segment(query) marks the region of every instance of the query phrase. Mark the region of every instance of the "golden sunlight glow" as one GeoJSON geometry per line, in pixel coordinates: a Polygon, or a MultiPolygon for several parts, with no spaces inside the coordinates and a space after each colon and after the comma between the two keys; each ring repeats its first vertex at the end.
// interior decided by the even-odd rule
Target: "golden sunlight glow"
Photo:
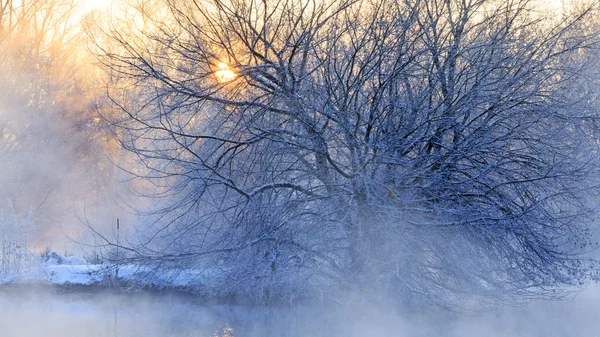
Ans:
{"type": "Polygon", "coordinates": [[[81,9],[82,8],[84,12],[87,12],[95,10],[106,10],[110,6],[113,1],[111,0],[82,0],[80,1],[81,5],[81,9]]]}
{"type": "Polygon", "coordinates": [[[539,9],[540,8],[546,11],[550,10],[554,12],[555,13],[559,13],[565,9],[571,7],[572,5],[572,1],[570,0],[538,0],[539,9]]]}
{"type": "Polygon", "coordinates": [[[223,83],[231,81],[236,78],[236,74],[232,71],[226,63],[222,62],[217,65],[218,69],[215,73],[216,78],[219,82],[223,83]]]}

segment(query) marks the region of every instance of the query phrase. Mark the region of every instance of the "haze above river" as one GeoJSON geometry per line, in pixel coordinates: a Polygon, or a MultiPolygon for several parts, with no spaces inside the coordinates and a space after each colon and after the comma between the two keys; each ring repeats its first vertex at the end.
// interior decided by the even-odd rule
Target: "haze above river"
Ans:
{"type": "Polygon", "coordinates": [[[297,307],[273,309],[249,306],[209,305],[183,295],[144,294],[115,294],[103,292],[81,292],[59,293],[51,289],[39,290],[5,289],[0,292],[0,336],[19,337],[217,337],[251,337],[350,336],[382,337],[387,336],[545,336],[595,336],[600,322],[600,293],[598,285],[581,292],[573,301],[549,302],[537,302],[525,307],[517,308],[508,307],[484,313],[466,314],[449,313],[433,315],[409,315],[396,313],[392,310],[361,305],[335,309],[297,307]]]}

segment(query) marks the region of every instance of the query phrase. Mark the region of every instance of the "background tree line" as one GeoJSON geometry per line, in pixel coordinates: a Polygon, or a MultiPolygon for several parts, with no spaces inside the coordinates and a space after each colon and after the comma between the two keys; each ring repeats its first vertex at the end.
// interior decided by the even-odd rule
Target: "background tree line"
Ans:
{"type": "Polygon", "coordinates": [[[78,220],[71,214],[87,203],[90,213],[100,208],[99,204],[105,205],[115,170],[106,158],[113,156],[116,145],[102,125],[102,121],[97,114],[101,86],[98,81],[101,74],[93,64],[85,47],[87,41],[80,22],[83,18],[80,1],[68,0],[0,0],[0,7],[0,105],[0,213],[6,214],[6,223],[10,222],[9,216],[37,222],[39,237],[29,241],[30,248],[43,249],[42,245],[51,245],[53,241],[60,242],[65,233],[75,237],[82,230],[72,224],[78,220]]]}

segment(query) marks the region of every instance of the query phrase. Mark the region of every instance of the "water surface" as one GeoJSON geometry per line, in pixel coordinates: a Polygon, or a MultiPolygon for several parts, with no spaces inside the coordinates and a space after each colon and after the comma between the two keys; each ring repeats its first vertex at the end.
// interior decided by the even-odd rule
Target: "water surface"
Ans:
{"type": "Polygon", "coordinates": [[[515,337],[554,336],[558,337],[597,336],[600,329],[600,287],[593,286],[579,294],[574,300],[558,302],[537,302],[525,307],[504,307],[491,311],[476,313],[400,314],[392,309],[366,305],[350,305],[343,308],[305,307],[300,306],[273,308],[237,305],[210,305],[192,297],[179,294],[118,294],[101,291],[58,292],[53,288],[0,289],[0,337],[245,337],[309,337],[367,337],[408,336],[515,337]]]}

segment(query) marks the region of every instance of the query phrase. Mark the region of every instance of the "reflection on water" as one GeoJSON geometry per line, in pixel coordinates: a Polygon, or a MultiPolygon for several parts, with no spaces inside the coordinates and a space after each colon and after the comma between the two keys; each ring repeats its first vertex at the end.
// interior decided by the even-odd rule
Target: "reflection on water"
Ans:
{"type": "Polygon", "coordinates": [[[235,337],[233,328],[229,327],[226,327],[222,329],[222,332],[216,331],[215,332],[213,336],[214,337],[235,337]]]}

